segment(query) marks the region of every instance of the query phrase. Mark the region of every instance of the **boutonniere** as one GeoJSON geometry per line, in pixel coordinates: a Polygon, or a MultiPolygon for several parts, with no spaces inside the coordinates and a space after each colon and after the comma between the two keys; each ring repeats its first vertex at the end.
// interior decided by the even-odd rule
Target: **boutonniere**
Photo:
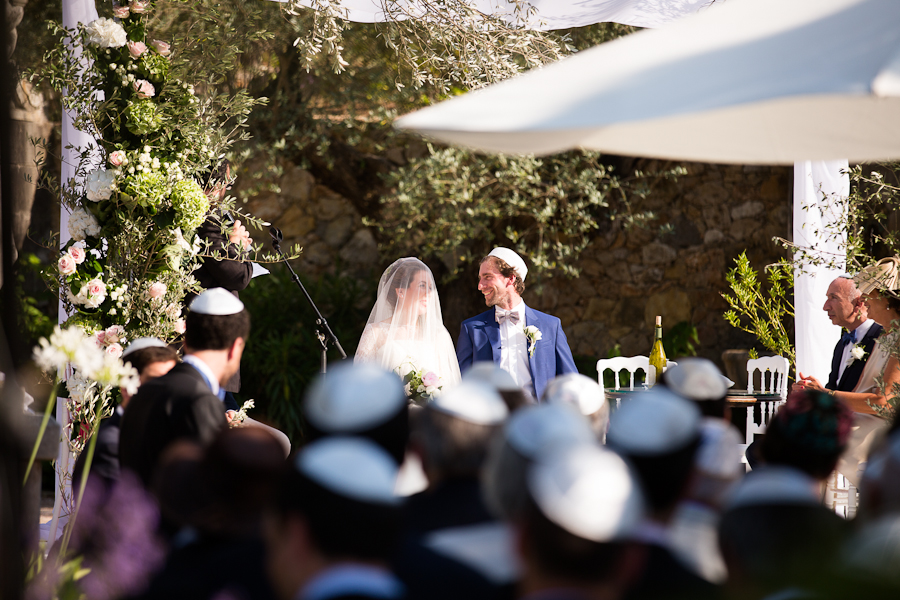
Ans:
{"type": "Polygon", "coordinates": [[[867,354],[865,350],[861,344],[856,344],[851,348],[850,355],[850,359],[848,362],[848,367],[854,360],[862,360],[867,354]]]}
{"type": "Polygon", "coordinates": [[[542,334],[538,327],[534,326],[528,326],[524,328],[524,333],[528,341],[529,345],[528,349],[529,357],[533,357],[534,352],[536,344],[538,340],[542,339],[542,334]]]}

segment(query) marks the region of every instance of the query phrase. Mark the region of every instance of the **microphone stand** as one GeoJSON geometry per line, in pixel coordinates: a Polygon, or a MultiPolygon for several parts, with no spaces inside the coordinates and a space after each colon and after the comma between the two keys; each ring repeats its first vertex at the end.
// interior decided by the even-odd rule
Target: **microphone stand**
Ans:
{"type": "Polygon", "coordinates": [[[347,356],[338,339],[317,307],[315,303],[310,295],[291,266],[286,256],[281,249],[280,245],[283,240],[283,235],[281,231],[274,226],[269,229],[273,247],[280,256],[290,272],[292,280],[301,290],[317,316],[316,323],[316,335],[322,347],[321,368],[321,373],[326,373],[327,367],[327,355],[328,343],[332,342],[340,353],[342,358],[346,360],[347,356]]]}

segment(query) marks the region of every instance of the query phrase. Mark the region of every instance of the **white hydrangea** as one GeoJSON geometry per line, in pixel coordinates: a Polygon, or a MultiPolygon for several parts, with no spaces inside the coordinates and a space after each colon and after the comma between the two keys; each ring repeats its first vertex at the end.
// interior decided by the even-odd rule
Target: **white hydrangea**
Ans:
{"type": "Polygon", "coordinates": [[[99,235],[101,230],[99,223],[95,217],[89,212],[80,207],[70,214],[68,221],[68,230],[71,238],[77,241],[83,240],[87,237],[95,237],[99,235]]]}
{"type": "Polygon", "coordinates": [[[123,27],[113,19],[104,18],[100,18],[86,25],[85,30],[88,36],[88,43],[106,48],[116,48],[124,46],[127,42],[127,35],[123,27]]]}
{"type": "Polygon", "coordinates": [[[87,186],[86,195],[89,200],[96,202],[109,199],[112,193],[115,176],[114,172],[106,169],[96,169],[89,174],[87,178],[87,186]]]}

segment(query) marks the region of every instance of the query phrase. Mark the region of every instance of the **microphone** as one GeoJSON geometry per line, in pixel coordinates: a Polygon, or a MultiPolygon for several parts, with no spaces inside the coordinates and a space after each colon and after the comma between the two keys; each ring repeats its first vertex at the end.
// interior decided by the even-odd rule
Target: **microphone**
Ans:
{"type": "Polygon", "coordinates": [[[281,230],[273,226],[269,230],[270,235],[272,239],[273,247],[278,250],[283,239],[283,235],[281,230]]]}

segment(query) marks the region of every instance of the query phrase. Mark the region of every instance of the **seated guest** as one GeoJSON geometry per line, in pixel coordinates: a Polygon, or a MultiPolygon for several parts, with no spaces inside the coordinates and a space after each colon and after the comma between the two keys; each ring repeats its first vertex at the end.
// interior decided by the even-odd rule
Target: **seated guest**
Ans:
{"type": "Polygon", "coordinates": [[[185,348],[184,361],[162,376],[145,383],[131,400],[122,419],[120,454],[121,466],[135,472],[146,486],[150,486],[159,458],[166,446],[175,440],[186,439],[207,447],[226,426],[221,385],[236,372],[250,329],[250,318],[241,301],[223,289],[217,288],[205,292],[194,300],[186,319],[185,348]]]}
{"type": "Polygon", "coordinates": [[[641,548],[629,541],[629,534],[639,523],[643,504],[639,485],[622,458],[598,445],[586,444],[551,453],[536,462],[529,473],[525,511],[515,524],[518,553],[523,566],[523,575],[520,590],[522,600],[571,600],[595,598],[614,600],[625,597],[624,593],[641,568],[643,553],[641,548]]]}
{"type": "MultiPolygon", "coordinates": [[[[831,390],[831,394],[854,411],[853,431],[845,453],[838,464],[838,470],[852,483],[858,486],[860,474],[873,441],[887,428],[888,423],[877,415],[877,408],[885,407],[895,384],[900,384],[900,366],[897,359],[891,356],[891,349],[883,331],[862,371],[859,380],[852,391],[831,390]]],[[[854,278],[867,308],[867,315],[886,329],[892,329],[892,322],[900,319],[900,258],[895,257],[884,259],[862,270],[854,278]]],[[[809,377],[800,381],[804,388],[821,391],[826,390],[815,378],[809,377]]],[[[858,354],[864,351],[854,347],[852,352],[858,354]]]]}
{"type": "Polygon", "coordinates": [[[595,379],[576,373],[569,373],[555,378],[548,384],[541,401],[547,403],[563,403],[572,405],[589,420],[596,436],[601,442],[605,441],[609,420],[610,408],[603,389],[595,379]]]}
{"type": "Polygon", "coordinates": [[[332,367],[327,375],[318,377],[308,391],[303,403],[303,411],[310,441],[332,435],[350,435],[368,438],[388,452],[399,466],[403,462],[409,437],[409,407],[402,381],[397,375],[370,364],[361,363],[357,364],[348,361],[332,367]]]}
{"type": "Polygon", "coordinates": [[[488,507],[497,517],[512,523],[520,517],[527,501],[527,476],[530,466],[542,456],[546,456],[553,450],[575,445],[596,443],[597,439],[587,420],[571,404],[543,404],[526,407],[512,414],[503,428],[492,441],[482,476],[484,494],[488,507]]]}
{"type": "Polygon", "coordinates": [[[342,598],[391,600],[405,597],[403,584],[388,570],[387,561],[396,540],[399,517],[399,499],[393,492],[397,470],[395,461],[378,446],[366,439],[335,436],[317,440],[301,450],[291,462],[284,475],[266,523],[268,572],[278,597],[284,600],[326,600],[342,598]]]}
{"type": "Polygon", "coordinates": [[[154,577],[140,600],[210,600],[226,596],[246,600],[274,600],[275,596],[266,574],[262,524],[263,511],[271,502],[284,465],[284,458],[277,440],[260,428],[225,429],[206,451],[189,442],[179,442],[169,447],[162,458],[154,492],[159,501],[163,520],[181,528],[172,540],[172,547],[163,570],[154,577]]]}
{"type": "MultiPolygon", "coordinates": [[[[872,352],[876,340],[882,332],[882,325],[867,317],[867,308],[860,290],[854,280],[846,276],[839,276],[828,286],[826,302],[823,307],[833,324],[846,330],[834,349],[831,372],[824,388],[839,391],[853,391],[859,381],[865,365],[872,352]],[[852,350],[857,345],[861,347],[864,354],[861,359],[853,356],[852,350]]],[[[812,379],[800,373],[800,380],[793,385],[793,390],[804,386],[804,382],[812,379]]]]}
{"type": "Polygon", "coordinates": [[[737,487],[722,517],[719,527],[720,547],[728,570],[727,591],[734,600],[757,600],[761,598],[782,598],[791,599],[829,597],[835,581],[833,575],[838,569],[838,551],[846,536],[848,524],[823,504],[819,482],[796,468],[778,465],[765,465],[747,475],[737,487]]]}
{"type": "Polygon", "coordinates": [[[699,358],[684,358],[663,375],[664,385],[680,396],[695,403],[703,414],[700,445],[694,460],[694,468],[685,498],[680,502],[669,527],[669,538],[673,549],[697,574],[714,583],[722,584],[728,575],[719,550],[717,531],[721,511],[727,495],[743,474],[740,445],[742,441],[739,432],[727,419],[728,408],[726,402],[728,384],[716,366],[710,360],[699,358]]]}
{"type": "Polygon", "coordinates": [[[683,562],[673,550],[669,538],[669,526],[679,503],[686,496],[696,453],[701,441],[701,416],[697,406],[661,387],[639,394],[622,404],[612,416],[606,444],[624,457],[634,466],[648,506],[646,517],[632,533],[632,539],[647,549],[648,558],[640,576],[628,591],[627,598],[697,599],[718,597],[718,588],[698,575],[683,562]]]}
{"type": "MultiPolygon", "coordinates": [[[[90,475],[100,477],[108,486],[119,479],[119,446],[121,419],[131,396],[125,388],[119,389],[123,400],[110,417],[105,419],[100,423],[97,433],[97,440],[90,471],[90,475]]],[[[147,337],[135,340],[124,350],[122,357],[123,361],[132,365],[138,372],[141,384],[165,374],[175,366],[178,358],[176,351],[159,339],[147,337]]],[[[81,474],[84,468],[87,453],[82,452],[77,459],[73,472],[73,483],[80,485],[81,474]]]]}
{"type": "Polygon", "coordinates": [[[493,598],[512,593],[512,589],[495,580],[491,556],[484,560],[481,543],[483,536],[496,536],[497,523],[484,504],[479,478],[490,441],[508,414],[508,409],[498,394],[486,385],[466,381],[435,398],[418,413],[411,436],[411,448],[419,455],[428,483],[427,490],[409,497],[404,507],[401,543],[393,564],[398,575],[408,587],[410,597],[436,600],[493,598]]]}

